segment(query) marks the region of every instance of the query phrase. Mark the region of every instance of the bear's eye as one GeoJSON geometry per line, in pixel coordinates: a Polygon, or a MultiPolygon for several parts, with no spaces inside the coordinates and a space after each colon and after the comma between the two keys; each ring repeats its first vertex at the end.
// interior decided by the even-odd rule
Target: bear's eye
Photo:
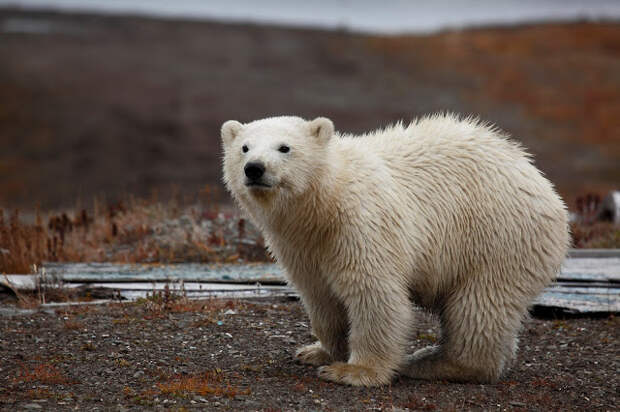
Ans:
{"type": "Polygon", "coordinates": [[[278,151],[282,153],[288,153],[290,151],[290,147],[286,145],[281,145],[280,147],[279,145],[278,151]]]}
{"type": "Polygon", "coordinates": [[[243,153],[247,153],[249,150],[249,149],[247,145],[243,145],[242,147],[242,151],[243,153]]]}

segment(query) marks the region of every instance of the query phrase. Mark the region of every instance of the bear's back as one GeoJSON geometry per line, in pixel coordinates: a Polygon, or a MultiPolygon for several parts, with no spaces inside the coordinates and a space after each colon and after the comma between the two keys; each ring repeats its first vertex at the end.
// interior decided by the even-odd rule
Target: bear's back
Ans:
{"type": "Polygon", "coordinates": [[[424,118],[405,127],[400,124],[359,137],[345,136],[340,139],[337,150],[347,157],[351,175],[361,177],[350,188],[367,210],[379,210],[394,217],[395,225],[384,229],[400,235],[402,248],[424,250],[429,256],[428,266],[440,271],[461,268],[465,271],[479,260],[500,262],[512,259],[516,261],[532,254],[532,247],[543,248],[556,256],[555,261],[561,261],[568,241],[566,227],[567,215],[564,205],[551,184],[532,164],[529,155],[516,143],[497,130],[474,119],[460,119],[451,115],[437,115],[424,118]]]}
{"type": "MultiPolygon", "coordinates": [[[[539,184],[543,184],[542,192],[551,187],[536,168],[531,164],[530,157],[521,147],[495,128],[470,118],[463,119],[448,114],[425,117],[404,127],[401,123],[360,136],[343,136],[335,141],[335,150],[339,151],[347,169],[354,175],[373,180],[382,187],[405,191],[412,190],[429,194],[460,188],[463,196],[471,200],[478,196],[486,195],[490,188],[509,191],[516,188],[539,184]]],[[[449,194],[453,201],[461,196],[457,192],[449,194]]]]}

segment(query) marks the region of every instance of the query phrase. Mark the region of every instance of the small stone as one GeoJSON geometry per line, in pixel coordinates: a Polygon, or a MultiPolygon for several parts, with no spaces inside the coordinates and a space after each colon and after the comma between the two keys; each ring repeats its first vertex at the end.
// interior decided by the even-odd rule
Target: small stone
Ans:
{"type": "Polygon", "coordinates": [[[31,403],[23,405],[23,408],[26,409],[34,410],[37,409],[42,409],[42,406],[38,404],[34,403],[31,403]]]}
{"type": "Polygon", "coordinates": [[[142,372],[141,370],[134,373],[133,377],[135,378],[139,378],[145,374],[143,370],[142,372]]]}
{"type": "Polygon", "coordinates": [[[261,406],[260,402],[250,399],[246,399],[245,402],[245,406],[248,408],[256,407],[257,408],[261,406]]]}

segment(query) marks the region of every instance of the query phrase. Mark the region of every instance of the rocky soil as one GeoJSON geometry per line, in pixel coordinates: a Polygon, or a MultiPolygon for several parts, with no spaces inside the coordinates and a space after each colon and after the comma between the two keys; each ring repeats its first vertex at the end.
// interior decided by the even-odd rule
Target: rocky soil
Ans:
{"type": "MultiPolygon", "coordinates": [[[[294,348],[312,341],[308,320],[299,302],[274,299],[249,301],[158,299],[153,298],[136,303],[21,310],[3,306],[0,315],[0,410],[133,410],[156,409],[189,410],[323,410],[330,411],[385,410],[507,410],[530,411],[566,410],[615,411],[620,399],[618,392],[620,365],[620,324],[617,318],[529,319],[522,333],[519,354],[513,367],[498,384],[486,385],[427,382],[398,378],[389,386],[380,388],[353,388],[320,381],[314,368],[297,364],[293,360],[294,348]]],[[[431,317],[421,313],[411,350],[434,343],[438,336],[437,322],[431,317]]]]}

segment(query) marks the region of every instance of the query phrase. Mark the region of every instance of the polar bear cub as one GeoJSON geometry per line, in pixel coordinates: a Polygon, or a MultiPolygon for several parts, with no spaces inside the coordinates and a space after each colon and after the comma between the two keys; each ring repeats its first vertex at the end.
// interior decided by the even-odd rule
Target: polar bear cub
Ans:
{"type": "Polygon", "coordinates": [[[358,136],[337,134],[330,119],[319,118],[309,121],[296,117],[274,117],[243,124],[230,120],[221,129],[224,151],[223,168],[225,185],[242,209],[261,230],[272,254],[285,271],[290,282],[298,291],[309,316],[317,342],[299,349],[296,356],[303,363],[319,366],[319,377],[344,384],[370,386],[387,384],[398,373],[414,378],[478,382],[496,382],[516,353],[518,331],[529,304],[556,275],[565,256],[569,242],[566,208],[549,181],[536,169],[523,149],[495,128],[470,118],[463,119],[453,115],[435,115],[358,136]],[[439,314],[442,332],[439,344],[407,354],[414,322],[413,304],[439,314]]]}

